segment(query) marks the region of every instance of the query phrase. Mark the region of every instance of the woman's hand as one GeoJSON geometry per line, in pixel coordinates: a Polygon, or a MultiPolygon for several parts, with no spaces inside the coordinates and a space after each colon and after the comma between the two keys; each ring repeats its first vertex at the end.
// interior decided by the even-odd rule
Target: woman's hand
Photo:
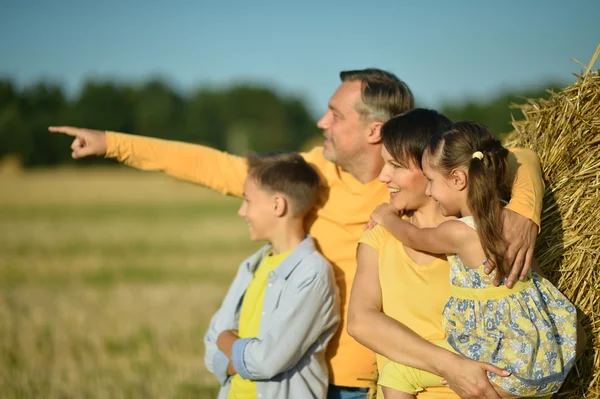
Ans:
{"type": "Polygon", "coordinates": [[[448,371],[443,373],[444,379],[441,383],[448,386],[462,399],[476,399],[480,398],[491,399],[501,399],[494,387],[488,379],[487,372],[490,372],[500,376],[509,376],[510,372],[487,363],[475,361],[460,355],[455,355],[455,359],[449,364],[448,371]]]}

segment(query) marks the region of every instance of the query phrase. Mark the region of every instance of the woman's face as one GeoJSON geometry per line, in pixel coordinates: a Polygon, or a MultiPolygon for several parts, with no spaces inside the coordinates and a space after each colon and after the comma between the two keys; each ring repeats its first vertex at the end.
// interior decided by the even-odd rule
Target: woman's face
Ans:
{"type": "Polygon", "coordinates": [[[426,194],[428,181],[421,169],[410,160],[395,160],[383,145],[381,151],[384,162],[383,168],[379,176],[379,180],[387,185],[390,195],[390,203],[399,211],[415,210],[431,199],[426,194]]]}

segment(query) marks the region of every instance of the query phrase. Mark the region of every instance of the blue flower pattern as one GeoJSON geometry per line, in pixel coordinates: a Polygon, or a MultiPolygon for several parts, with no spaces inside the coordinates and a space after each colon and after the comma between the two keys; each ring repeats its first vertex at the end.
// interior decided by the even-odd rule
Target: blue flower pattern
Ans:
{"type": "MultiPolygon", "coordinates": [[[[576,308],[555,286],[532,271],[529,282],[520,289],[515,288],[502,295],[479,300],[483,295],[451,296],[445,306],[443,324],[448,336],[449,343],[459,352],[475,360],[487,362],[511,371],[512,375],[506,378],[488,374],[492,382],[517,396],[532,396],[549,394],[558,391],[574,362],[576,339],[576,308]]],[[[477,290],[494,290],[493,275],[483,274],[483,266],[475,270],[467,268],[456,255],[449,255],[451,284],[456,287],[477,290]]],[[[459,219],[474,228],[472,217],[459,219]]]]}

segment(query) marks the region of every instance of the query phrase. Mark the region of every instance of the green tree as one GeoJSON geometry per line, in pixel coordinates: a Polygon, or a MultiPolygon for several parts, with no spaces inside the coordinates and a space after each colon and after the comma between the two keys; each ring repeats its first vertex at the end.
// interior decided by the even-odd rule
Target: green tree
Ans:
{"type": "Polygon", "coordinates": [[[136,132],[143,132],[144,135],[167,138],[178,138],[182,137],[182,133],[184,110],[184,100],[168,86],[163,82],[159,80],[153,80],[144,85],[136,94],[136,100],[134,106],[133,122],[136,132]]]}
{"type": "Polygon", "coordinates": [[[23,111],[23,105],[19,95],[10,81],[3,79],[0,83],[0,158],[10,154],[18,155],[21,159],[29,157],[33,150],[34,143],[29,130],[27,128],[23,111]]]}
{"type": "Polygon", "coordinates": [[[54,165],[71,160],[69,149],[71,140],[65,136],[54,137],[48,133],[47,127],[53,124],[58,124],[67,117],[68,109],[68,103],[60,86],[56,84],[38,83],[25,89],[21,96],[23,113],[27,116],[25,124],[29,135],[33,141],[32,149],[28,154],[22,154],[25,166],[40,165],[54,165]]]}
{"type": "MultiPolygon", "coordinates": [[[[459,105],[444,105],[441,110],[446,116],[455,121],[462,120],[472,120],[477,121],[486,125],[500,138],[513,130],[511,123],[513,118],[518,121],[523,118],[519,111],[511,108],[511,104],[521,104],[525,102],[527,98],[545,98],[549,96],[548,91],[544,88],[531,88],[518,91],[509,91],[497,94],[487,100],[479,101],[471,100],[459,105]]],[[[544,86],[558,91],[563,85],[555,83],[544,86]]]]}
{"type": "Polygon", "coordinates": [[[222,93],[208,90],[196,90],[190,97],[186,104],[183,133],[180,139],[184,141],[202,144],[224,150],[227,145],[227,134],[226,107],[224,104],[224,97],[222,93]]]}
{"type": "Polygon", "coordinates": [[[79,97],[70,109],[69,122],[74,125],[105,130],[131,132],[135,131],[134,121],[136,93],[134,89],[128,86],[119,86],[114,83],[90,81],[86,83],[79,97]]]}

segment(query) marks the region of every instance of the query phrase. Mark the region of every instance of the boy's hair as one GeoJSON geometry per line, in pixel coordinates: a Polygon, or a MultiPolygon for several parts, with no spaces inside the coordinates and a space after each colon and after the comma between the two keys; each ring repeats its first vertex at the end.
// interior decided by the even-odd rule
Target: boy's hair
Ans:
{"type": "Polygon", "coordinates": [[[414,106],[414,97],[408,85],[393,74],[383,70],[374,68],[366,68],[368,69],[344,71],[340,72],[340,78],[342,82],[347,82],[360,81],[362,86],[361,93],[361,101],[355,104],[355,109],[359,114],[362,122],[385,122],[394,116],[413,108],[414,106]]]}
{"type": "Polygon", "coordinates": [[[394,117],[385,123],[381,129],[382,144],[395,161],[406,167],[411,164],[422,170],[422,156],[430,141],[433,136],[449,126],[452,122],[447,117],[434,110],[420,108],[416,108],[394,117]]]}
{"type": "Polygon", "coordinates": [[[507,160],[508,152],[486,126],[472,121],[461,121],[450,125],[448,129],[434,136],[431,140],[428,148],[432,161],[432,167],[446,174],[459,167],[465,167],[468,172],[468,205],[473,215],[479,237],[487,257],[496,264],[496,271],[500,279],[504,278],[510,271],[505,269],[504,261],[506,249],[506,245],[502,232],[502,201],[508,201],[510,193],[507,185],[508,173],[508,164],[507,160]]]}
{"type": "Polygon", "coordinates": [[[289,202],[291,214],[295,217],[303,217],[316,204],[320,181],[319,176],[315,169],[304,160],[298,153],[290,152],[274,152],[259,154],[251,154],[247,156],[248,170],[248,177],[252,178],[261,189],[272,192],[284,193],[289,202]]]}

